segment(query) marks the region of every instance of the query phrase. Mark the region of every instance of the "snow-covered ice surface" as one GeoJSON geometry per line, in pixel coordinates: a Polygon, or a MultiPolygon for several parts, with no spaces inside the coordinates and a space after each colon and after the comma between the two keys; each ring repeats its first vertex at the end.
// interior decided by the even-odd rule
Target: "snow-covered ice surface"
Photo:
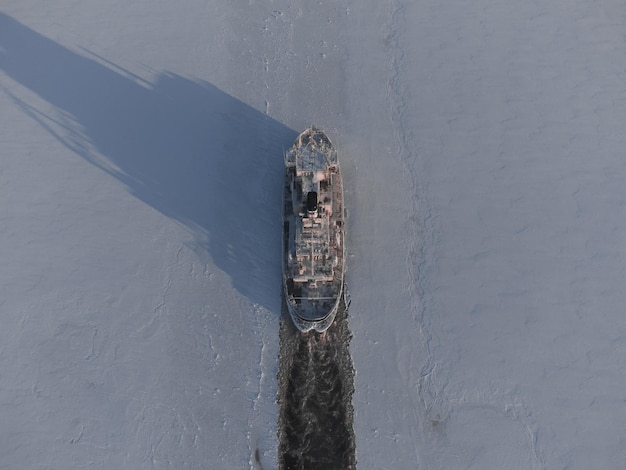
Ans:
{"type": "Polygon", "coordinates": [[[313,123],[325,129],[339,150],[349,212],[348,227],[351,349],[355,368],[354,421],[358,467],[399,469],[620,468],[626,459],[626,406],[625,228],[626,10],[615,0],[533,1],[374,1],[162,2],[5,0],[0,11],[0,257],[0,468],[276,468],[278,339],[280,316],[280,202],[282,186],[282,151],[302,129],[313,123]]]}
{"type": "Polygon", "coordinates": [[[280,216],[283,145],[294,140],[295,132],[203,79],[226,59],[207,56],[199,66],[193,59],[193,47],[210,42],[202,31],[214,21],[210,11],[159,9],[150,3],[101,11],[96,1],[90,5],[16,7],[0,16],[2,153],[2,268],[0,280],[3,324],[0,351],[2,371],[0,458],[3,468],[245,468],[259,460],[276,462],[276,383],[280,305],[280,216]]]}

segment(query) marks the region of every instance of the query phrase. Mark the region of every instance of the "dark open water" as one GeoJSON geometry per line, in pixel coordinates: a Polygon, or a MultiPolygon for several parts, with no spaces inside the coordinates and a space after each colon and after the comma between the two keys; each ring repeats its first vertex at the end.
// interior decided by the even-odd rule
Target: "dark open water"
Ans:
{"type": "Polygon", "coordinates": [[[356,468],[352,397],[354,389],[354,370],[349,350],[350,334],[347,322],[347,309],[342,301],[336,320],[325,334],[309,333],[304,335],[295,330],[284,305],[280,336],[281,345],[279,370],[278,374],[280,411],[279,418],[279,468],[285,470],[339,469],[344,470],[356,468]]]}

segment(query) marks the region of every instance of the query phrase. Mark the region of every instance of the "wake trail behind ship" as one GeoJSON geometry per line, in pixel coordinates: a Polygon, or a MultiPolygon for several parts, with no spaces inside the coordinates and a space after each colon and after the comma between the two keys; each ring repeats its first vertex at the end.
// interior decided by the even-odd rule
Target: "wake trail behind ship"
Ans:
{"type": "Polygon", "coordinates": [[[296,330],[289,318],[288,313],[284,312],[280,332],[281,350],[278,376],[280,409],[279,422],[279,467],[284,470],[301,469],[356,469],[352,397],[354,389],[354,372],[349,350],[350,334],[347,323],[347,309],[342,299],[335,322],[325,333],[310,332],[305,335],[296,330]]]}

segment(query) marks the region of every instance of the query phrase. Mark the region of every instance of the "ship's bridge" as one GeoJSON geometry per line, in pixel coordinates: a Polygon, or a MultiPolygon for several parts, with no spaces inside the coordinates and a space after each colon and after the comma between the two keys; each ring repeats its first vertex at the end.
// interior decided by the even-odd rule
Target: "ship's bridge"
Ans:
{"type": "Polygon", "coordinates": [[[323,179],[328,168],[337,165],[337,155],[328,139],[323,132],[314,129],[314,133],[301,135],[299,140],[293,148],[286,156],[286,164],[296,168],[296,175],[299,177],[309,178],[316,182],[323,179]]]}

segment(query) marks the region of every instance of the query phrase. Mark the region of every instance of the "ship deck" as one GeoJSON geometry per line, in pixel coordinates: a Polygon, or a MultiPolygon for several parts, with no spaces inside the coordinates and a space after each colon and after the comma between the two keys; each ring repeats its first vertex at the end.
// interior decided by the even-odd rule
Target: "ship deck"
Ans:
{"type": "Polygon", "coordinates": [[[290,313],[307,322],[319,322],[334,314],[342,292],[344,255],[343,238],[343,198],[342,183],[335,153],[325,135],[319,146],[317,141],[309,140],[303,148],[301,137],[289,152],[286,160],[287,168],[285,182],[284,207],[284,266],[285,288],[290,313]],[[306,198],[311,192],[315,193],[315,209],[307,208],[306,198]]]}

